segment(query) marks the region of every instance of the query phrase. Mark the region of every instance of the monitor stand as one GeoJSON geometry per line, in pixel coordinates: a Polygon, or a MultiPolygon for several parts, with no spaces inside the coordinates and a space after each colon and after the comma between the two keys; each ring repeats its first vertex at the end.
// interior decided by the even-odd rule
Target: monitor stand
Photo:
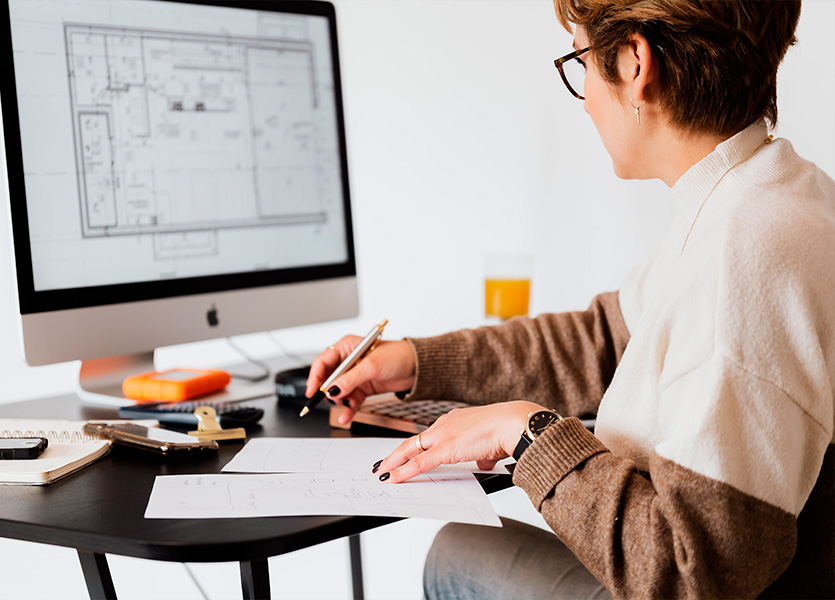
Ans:
{"type": "MultiPolygon", "coordinates": [[[[126,398],[122,392],[122,383],[128,376],[155,371],[154,351],[81,361],[76,389],[76,393],[84,404],[100,406],[121,407],[135,405],[137,401],[126,398]]],[[[224,390],[196,398],[214,401],[233,402],[268,396],[275,393],[272,377],[256,383],[231,381],[224,390]]]]}

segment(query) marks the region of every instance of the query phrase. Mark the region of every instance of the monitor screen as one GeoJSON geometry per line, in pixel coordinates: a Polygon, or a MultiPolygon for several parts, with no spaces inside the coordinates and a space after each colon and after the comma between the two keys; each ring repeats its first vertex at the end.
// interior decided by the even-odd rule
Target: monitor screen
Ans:
{"type": "MultiPolygon", "coordinates": [[[[342,308],[327,303],[321,312],[311,309],[305,295],[327,296],[323,282],[355,281],[355,268],[334,7],[325,2],[107,0],[8,0],[8,22],[2,25],[2,104],[19,304],[29,358],[26,316],[56,313],[48,326],[54,330],[57,317],[82,308],[69,318],[93,324],[98,317],[89,309],[131,305],[118,312],[120,322],[131,319],[133,308],[165,314],[147,326],[163,328],[177,316],[175,304],[153,302],[190,298],[189,310],[199,314],[197,329],[159,335],[160,345],[356,315],[356,291],[342,308]],[[240,325],[233,316],[235,292],[246,292],[240,325]],[[228,315],[227,327],[213,331],[219,315],[228,315]],[[276,290],[293,289],[286,301],[276,290]],[[253,306],[266,314],[254,318],[253,306]]],[[[103,338],[99,348],[49,354],[49,360],[111,355],[119,344],[103,338]]],[[[154,343],[151,336],[143,335],[124,349],[129,353],[154,343]]],[[[109,332],[86,331],[102,338],[109,332]]],[[[109,337],[129,335],[129,329],[109,337]]]]}
{"type": "Polygon", "coordinates": [[[293,13],[273,2],[283,12],[141,0],[11,0],[9,5],[24,186],[12,196],[19,214],[25,209],[19,198],[24,191],[30,256],[18,269],[31,265],[31,278],[21,291],[21,310],[28,312],[256,285],[349,273],[353,271],[341,131],[330,24],[326,16],[293,13]]]}

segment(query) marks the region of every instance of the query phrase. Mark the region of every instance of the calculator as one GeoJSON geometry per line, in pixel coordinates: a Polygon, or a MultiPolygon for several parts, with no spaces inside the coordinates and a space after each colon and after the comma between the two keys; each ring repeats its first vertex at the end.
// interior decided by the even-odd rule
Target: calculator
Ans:
{"type": "Polygon", "coordinates": [[[263,409],[230,402],[208,401],[194,401],[145,403],[119,408],[119,415],[124,418],[155,419],[162,423],[178,426],[197,426],[198,420],[194,413],[199,406],[209,406],[216,411],[219,424],[225,429],[250,426],[258,422],[262,417],[264,413],[263,409]]]}
{"type": "Polygon", "coordinates": [[[352,423],[360,423],[415,434],[422,432],[430,426],[439,417],[456,408],[464,408],[472,405],[463,402],[449,401],[422,400],[406,402],[402,401],[393,394],[387,394],[367,398],[348,426],[339,424],[338,420],[342,407],[337,406],[331,407],[329,422],[331,426],[339,428],[350,428],[352,423]]]}
{"type": "MultiPolygon", "coordinates": [[[[343,409],[340,405],[330,407],[329,423],[333,428],[350,429],[353,423],[358,423],[414,434],[420,433],[428,428],[441,416],[454,409],[472,407],[472,404],[456,401],[418,400],[405,402],[392,394],[383,394],[367,398],[351,422],[346,425],[339,424],[338,420],[343,409]]],[[[583,425],[593,433],[597,422],[593,415],[582,415],[580,419],[583,425]]]]}

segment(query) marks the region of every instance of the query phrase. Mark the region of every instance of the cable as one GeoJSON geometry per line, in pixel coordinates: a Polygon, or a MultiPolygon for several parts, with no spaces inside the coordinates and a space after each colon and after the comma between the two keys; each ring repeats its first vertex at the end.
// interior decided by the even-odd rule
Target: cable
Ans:
{"type": "Polygon", "coordinates": [[[192,570],[187,563],[182,563],[193,582],[197,587],[200,594],[204,600],[210,600],[206,592],[202,586],[201,586],[192,570]]]}
{"type": "Polygon", "coordinates": [[[250,363],[261,369],[263,373],[256,375],[246,375],[231,373],[229,374],[234,378],[250,382],[257,382],[267,379],[270,375],[270,369],[265,363],[252,357],[233,341],[229,336],[226,340],[229,345],[250,363]]]}
{"type": "Polygon", "coordinates": [[[298,364],[298,366],[309,366],[311,360],[302,358],[298,355],[288,351],[280,341],[273,331],[266,331],[269,338],[278,349],[282,352],[284,356],[290,359],[298,364]]]}

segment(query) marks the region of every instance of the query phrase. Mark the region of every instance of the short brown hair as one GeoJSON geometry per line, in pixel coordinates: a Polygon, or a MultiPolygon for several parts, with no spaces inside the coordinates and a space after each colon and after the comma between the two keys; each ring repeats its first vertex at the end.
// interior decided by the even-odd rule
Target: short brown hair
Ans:
{"type": "Polygon", "coordinates": [[[776,83],[777,69],[788,48],[796,42],[795,31],[800,14],[800,0],[553,0],[559,21],[570,32],[572,23],[584,27],[594,50],[593,59],[605,80],[613,84],[619,81],[617,66],[618,52],[636,32],[647,39],[659,63],[659,101],[673,124],[687,131],[701,131],[731,136],[751,123],[764,117],[774,126],[777,122],[776,83]]]}

